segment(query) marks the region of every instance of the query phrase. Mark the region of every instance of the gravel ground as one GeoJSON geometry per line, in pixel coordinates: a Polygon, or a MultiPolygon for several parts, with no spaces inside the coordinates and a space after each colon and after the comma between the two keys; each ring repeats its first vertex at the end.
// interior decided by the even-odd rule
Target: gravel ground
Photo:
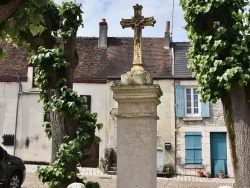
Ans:
{"type": "MultiPolygon", "coordinates": [[[[165,178],[158,178],[157,181],[157,188],[218,188],[219,186],[226,185],[230,185],[230,184],[212,183],[199,182],[181,181],[172,181],[165,178]]],[[[98,181],[101,186],[101,188],[116,188],[116,178],[111,178],[113,179],[108,178],[94,177],[88,177],[86,178],[90,181],[98,181]]]]}
{"type": "Polygon", "coordinates": [[[48,186],[45,186],[38,178],[35,173],[28,173],[27,171],[26,176],[26,177],[24,182],[22,186],[20,187],[23,188],[48,188],[48,186]]]}
{"type": "MultiPolygon", "coordinates": [[[[218,188],[219,186],[226,185],[230,186],[232,184],[222,183],[211,183],[201,182],[181,181],[176,181],[170,180],[166,178],[157,178],[157,188],[218,188]]],[[[103,177],[91,176],[87,176],[87,179],[90,181],[99,182],[99,183],[101,186],[101,188],[116,188],[116,177],[103,177]]],[[[27,172],[26,177],[24,184],[23,183],[22,188],[47,188],[49,187],[45,185],[36,177],[35,173],[28,173],[27,172]]]]}

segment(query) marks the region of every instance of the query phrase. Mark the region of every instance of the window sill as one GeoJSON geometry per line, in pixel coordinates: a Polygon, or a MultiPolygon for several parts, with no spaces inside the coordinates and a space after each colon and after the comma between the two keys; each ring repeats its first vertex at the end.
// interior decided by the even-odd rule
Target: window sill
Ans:
{"type": "Polygon", "coordinates": [[[38,88],[31,88],[31,89],[24,91],[21,92],[24,94],[37,94],[41,92],[42,91],[38,88]]]}
{"type": "Polygon", "coordinates": [[[29,92],[40,92],[41,91],[38,87],[34,87],[30,89],[29,92]]]}
{"type": "Polygon", "coordinates": [[[192,164],[194,165],[190,164],[185,164],[182,166],[186,169],[203,169],[204,167],[204,165],[200,164],[192,164]]]}
{"type": "Polygon", "coordinates": [[[183,121],[202,121],[203,120],[202,117],[185,117],[184,116],[183,121]]]}

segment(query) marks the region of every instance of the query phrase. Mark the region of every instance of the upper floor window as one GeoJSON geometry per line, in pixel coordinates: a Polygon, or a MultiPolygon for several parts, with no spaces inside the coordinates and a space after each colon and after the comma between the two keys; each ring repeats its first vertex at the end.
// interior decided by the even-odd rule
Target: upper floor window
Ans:
{"type": "Polygon", "coordinates": [[[201,106],[199,94],[197,92],[197,88],[185,88],[185,113],[186,117],[196,117],[201,115],[201,111],[200,106],[201,106]]]}
{"type": "Polygon", "coordinates": [[[186,116],[187,118],[194,117],[210,117],[210,115],[209,102],[205,103],[201,102],[200,100],[200,96],[197,92],[197,87],[191,86],[176,85],[176,116],[179,117],[185,118],[186,116]]]}

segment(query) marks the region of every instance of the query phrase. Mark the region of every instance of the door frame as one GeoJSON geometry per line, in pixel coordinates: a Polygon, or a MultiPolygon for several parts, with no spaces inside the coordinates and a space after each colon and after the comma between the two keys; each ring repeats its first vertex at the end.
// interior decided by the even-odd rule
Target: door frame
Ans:
{"type": "MultiPolygon", "coordinates": [[[[228,165],[227,148],[227,132],[210,132],[210,154],[211,168],[211,172],[214,177],[217,177],[218,172],[220,169],[217,168],[222,168],[221,170],[223,170],[226,176],[228,173],[228,165]],[[213,140],[214,139],[220,139],[219,138],[223,139],[222,144],[224,144],[225,149],[224,152],[223,157],[218,159],[213,159],[213,140]],[[219,136],[216,138],[216,135],[219,136]],[[215,135],[215,138],[213,138],[211,137],[214,137],[215,135]],[[213,161],[216,160],[218,161],[213,161]],[[215,166],[216,165],[218,166],[215,166]]],[[[218,145],[217,146],[218,148],[218,145]]]]}

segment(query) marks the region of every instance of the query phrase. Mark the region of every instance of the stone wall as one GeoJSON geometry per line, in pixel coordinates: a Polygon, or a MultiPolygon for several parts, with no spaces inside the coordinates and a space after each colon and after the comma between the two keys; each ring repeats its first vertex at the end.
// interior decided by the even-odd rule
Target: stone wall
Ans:
{"type": "MultiPolygon", "coordinates": [[[[211,132],[227,132],[227,130],[224,121],[222,104],[220,100],[215,104],[210,103],[210,118],[202,118],[202,120],[190,120],[183,118],[176,118],[176,125],[177,131],[176,135],[177,141],[176,139],[177,144],[176,153],[176,170],[177,174],[188,175],[195,175],[198,170],[205,172],[211,172],[211,165],[210,136],[211,132]],[[201,140],[202,144],[202,165],[185,165],[185,132],[201,132],[202,136],[201,140]]],[[[233,170],[231,162],[230,148],[228,138],[227,140],[227,160],[228,176],[233,178],[233,170]]]]}

